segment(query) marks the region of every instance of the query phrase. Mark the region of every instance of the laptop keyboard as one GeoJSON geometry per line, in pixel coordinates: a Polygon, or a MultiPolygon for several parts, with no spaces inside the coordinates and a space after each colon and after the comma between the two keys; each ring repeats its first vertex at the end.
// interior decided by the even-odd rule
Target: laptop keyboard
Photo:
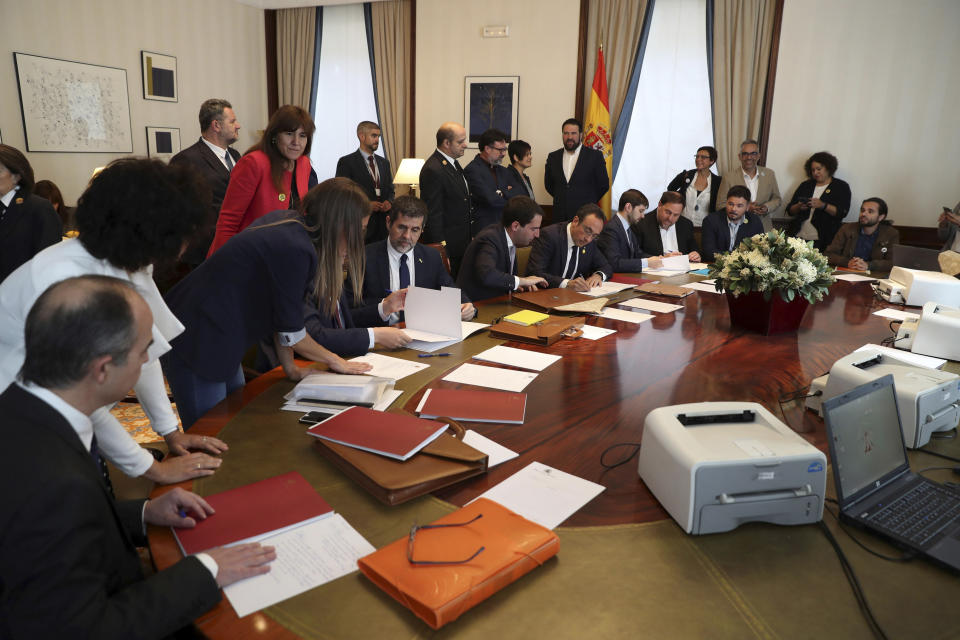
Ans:
{"type": "Polygon", "coordinates": [[[935,484],[921,483],[866,519],[889,533],[904,539],[917,546],[923,545],[960,515],[960,498],[957,493],[935,484]]]}

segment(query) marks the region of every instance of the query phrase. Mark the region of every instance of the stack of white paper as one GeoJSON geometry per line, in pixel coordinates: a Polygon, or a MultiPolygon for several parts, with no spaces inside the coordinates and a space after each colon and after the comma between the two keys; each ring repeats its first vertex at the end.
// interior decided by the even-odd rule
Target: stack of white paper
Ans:
{"type": "Polygon", "coordinates": [[[536,377],[536,373],[476,365],[467,363],[447,374],[441,380],[516,392],[521,391],[536,377]]]}
{"type": "Polygon", "coordinates": [[[495,346],[474,356],[475,359],[536,371],[542,371],[548,366],[560,360],[561,356],[501,346],[495,346]]]}
{"type": "Polygon", "coordinates": [[[411,349],[430,352],[446,347],[461,341],[473,333],[489,326],[488,324],[462,321],[460,313],[461,296],[460,289],[449,287],[443,287],[439,290],[410,286],[405,301],[404,310],[406,327],[404,330],[413,340],[406,346],[411,349]]]}
{"type": "Polygon", "coordinates": [[[870,282],[875,281],[878,279],[860,274],[848,273],[835,273],[834,274],[835,279],[850,282],[870,282]]]}
{"type": "Polygon", "coordinates": [[[589,296],[595,297],[612,295],[621,291],[633,288],[637,285],[607,281],[596,287],[591,288],[589,291],[583,293],[589,296]]]}
{"type": "Polygon", "coordinates": [[[262,544],[275,547],[277,556],[268,573],[237,582],[224,588],[224,592],[236,611],[238,617],[242,617],[348,574],[356,570],[358,559],[374,552],[375,548],[367,541],[338,513],[330,517],[315,521],[262,540],[262,544]]]}
{"type": "Polygon", "coordinates": [[[712,293],[716,294],[720,293],[715,289],[715,285],[712,283],[707,283],[702,281],[700,282],[686,283],[680,286],[682,287],[704,292],[712,293]]]}
{"type": "Polygon", "coordinates": [[[640,298],[636,298],[620,302],[625,306],[647,310],[662,313],[669,313],[683,308],[682,305],[661,302],[640,298]]]}
{"type": "Polygon", "coordinates": [[[414,362],[407,360],[388,356],[377,353],[370,352],[365,355],[351,359],[352,362],[363,362],[371,365],[372,369],[365,374],[367,375],[376,376],[398,380],[429,367],[430,364],[414,362]]]}
{"type": "Polygon", "coordinates": [[[678,275],[687,273],[691,270],[690,267],[689,257],[686,255],[679,255],[677,256],[671,256],[662,258],[662,266],[659,268],[649,268],[644,271],[644,274],[654,274],[667,276],[672,275],[678,275]]]}
{"type": "MultiPolygon", "coordinates": [[[[302,400],[290,400],[281,407],[281,410],[305,413],[316,410],[320,408],[326,409],[337,408],[337,405],[329,405],[322,402],[306,402],[302,400]]],[[[392,389],[384,392],[380,398],[371,408],[378,411],[385,411],[402,395],[403,391],[392,389]]],[[[349,407],[339,407],[340,411],[349,407]]]]}
{"type": "Polygon", "coordinates": [[[919,320],[920,316],[919,314],[891,308],[886,308],[874,312],[873,315],[890,318],[896,320],[902,321],[907,320],[919,320]]]}
{"type": "Polygon", "coordinates": [[[609,307],[607,307],[602,310],[601,317],[616,320],[629,322],[637,324],[654,319],[652,314],[640,313],[609,307]]]}
{"type": "Polygon", "coordinates": [[[538,462],[533,462],[526,467],[479,496],[495,501],[522,516],[545,527],[552,529],[559,525],[605,489],[603,486],[550,467],[538,462]]]}

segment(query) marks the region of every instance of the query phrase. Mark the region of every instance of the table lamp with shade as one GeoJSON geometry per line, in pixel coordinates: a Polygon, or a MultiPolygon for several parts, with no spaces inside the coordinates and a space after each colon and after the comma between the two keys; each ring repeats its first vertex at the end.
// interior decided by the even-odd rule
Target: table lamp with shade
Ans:
{"type": "Polygon", "coordinates": [[[425,160],[417,158],[403,158],[401,161],[394,178],[394,185],[407,185],[415,197],[419,197],[419,176],[425,160]]]}

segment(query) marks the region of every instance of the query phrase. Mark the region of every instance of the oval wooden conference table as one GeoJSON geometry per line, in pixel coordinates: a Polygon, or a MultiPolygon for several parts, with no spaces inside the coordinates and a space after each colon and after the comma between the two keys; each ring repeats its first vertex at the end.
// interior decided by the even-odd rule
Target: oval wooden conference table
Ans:
{"type": "MultiPolygon", "coordinates": [[[[552,561],[436,633],[356,573],[239,620],[226,599],[196,624],[209,638],[259,638],[418,637],[453,634],[457,637],[633,637],[644,628],[649,637],[793,637],[795,633],[867,638],[868,634],[832,550],[816,528],[750,524],[723,535],[687,536],[672,521],[638,477],[636,459],[605,472],[599,458],[610,445],[640,442],[645,414],[659,406],[714,400],[759,402],[822,450],[826,448],[822,421],[803,408],[802,400],[780,404],[780,397],[800,390],[829,369],[834,361],[866,343],[877,343],[892,334],[887,319],[870,314],[887,303],[877,300],[869,283],[836,282],[824,300],[808,309],[798,333],[768,337],[731,327],[725,295],[701,291],[677,301],[683,308],[638,325],[591,316],[587,323],[617,330],[598,341],[564,339],[549,347],[507,343],[515,347],[562,355],[527,387],[528,401],[524,425],[467,423],[468,427],[519,453],[518,457],[453,487],[397,507],[385,507],[356,487],[313,451],[296,413],[278,411],[283,393],[293,387],[278,370],[262,376],[216,406],[190,432],[222,436],[230,446],[220,470],[209,479],[180,485],[206,495],[292,470],[300,471],[333,506],[377,548],[405,535],[413,522],[426,523],[475,497],[535,460],[606,486],[604,491],[559,527],[561,549],[556,562],[552,561]],[[794,575],[795,582],[768,579],[772,575],[794,575]],[[837,609],[825,616],[824,606],[837,609]]],[[[451,356],[418,360],[414,351],[390,353],[432,366],[396,383],[406,393],[393,405],[412,413],[425,388],[457,388],[440,377],[481,351],[501,342],[485,331],[447,349],[451,356]]],[[[164,569],[182,557],[170,530],[153,527],[149,535],[156,566],[164,569]]],[[[490,322],[512,309],[506,301],[480,304],[479,321],[490,322]]],[[[942,574],[918,561],[909,568],[933,591],[942,574]]],[[[891,577],[889,562],[862,569],[880,580],[914,580],[912,574],[891,577]]],[[[633,452],[628,446],[609,452],[607,463],[633,452]]],[[[668,279],[673,285],[698,280],[696,275],[668,279]]],[[[875,596],[874,606],[899,604],[875,596]]],[[[611,298],[615,301],[638,296],[627,291],[611,298]]]]}

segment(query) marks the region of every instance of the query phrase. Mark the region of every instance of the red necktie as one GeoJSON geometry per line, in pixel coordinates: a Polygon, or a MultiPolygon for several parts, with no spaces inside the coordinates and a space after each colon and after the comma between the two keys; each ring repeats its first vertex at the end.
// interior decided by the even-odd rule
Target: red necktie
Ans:
{"type": "Polygon", "coordinates": [[[374,184],[375,188],[379,189],[379,182],[373,156],[372,153],[368,158],[369,168],[374,184]]]}

